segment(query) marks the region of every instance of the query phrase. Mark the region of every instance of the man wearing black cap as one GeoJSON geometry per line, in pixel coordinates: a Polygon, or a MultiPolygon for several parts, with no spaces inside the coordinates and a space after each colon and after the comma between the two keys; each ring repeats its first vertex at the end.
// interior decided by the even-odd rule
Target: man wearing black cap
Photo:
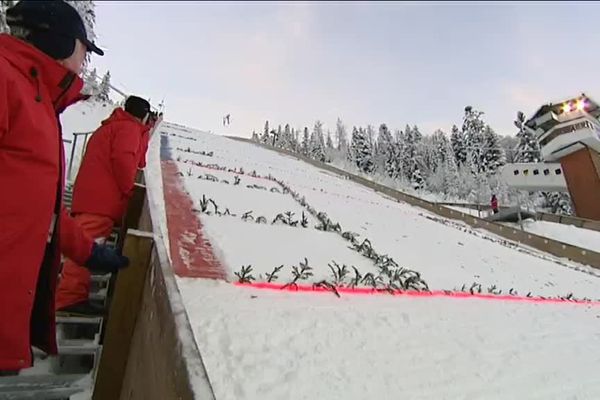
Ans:
{"type": "MultiPolygon", "coordinates": [[[[73,200],[71,210],[73,216],[89,237],[102,241],[110,235],[114,225],[120,223],[126,211],[128,203],[133,191],[137,171],[145,166],[145,155],[148,144],[148,131],[150,127],[147,123],[150,116],[150,104],[140,97],[130,96],[125,103],[124,108],[116,108],[113,112],[92,135],[87,145],[73,188],[73,200]]],[[[90,272],[75,260],[67,260],[64,264],[57,292],[56,303],[57,311],[77,315],[92,315],[102,313],[102,308],[89,301],[90,272]]]]}
{"type": "Polygon", "coordinates": [[[6,17],[12,35],[0,35],[0,185],[3,195],[0,200],[0,371],[14,371],[29,367],[32,362],[30,346],[33,345],[51,354],[56,354],[55,312],[54,299],[60,264],[60,252],[93,270],[113,272],[127,265],[129,261],[113,249],[93,243],[67,214],[61,202],[64,183],[64,158],[60,125],[57,116],[67,107],[79,100],[83,82],[79,76],[87,50],[102,55],[102,51],[87,39],[83,22],[77,12],[62,0],[44,1],[23,0],[7,11],[6,17]]]}

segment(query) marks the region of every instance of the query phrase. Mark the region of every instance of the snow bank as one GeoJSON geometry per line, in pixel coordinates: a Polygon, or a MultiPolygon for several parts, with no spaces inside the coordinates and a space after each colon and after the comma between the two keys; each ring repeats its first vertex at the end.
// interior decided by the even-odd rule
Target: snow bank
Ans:
{"type": "Polygon", "coordinates": [[[499,399],[594,399],[600,397],[600,384],[595,371],[600,364],[599,308],[575,307],[571,305],[541,305],[443,299],[403,299],[387,297],[349,297],[338,299],[333,296],[268,292],[236,287],[222,282],[188,279],[177,280],[217,399],[341,399],[499,399]]]}
{"type": "MultiPolygon", "coordinates": [[[[545,221],[524,220],[522,225],[526,231],[576,246],[600,252],[600,232],[592,230],[581,228],[571,225],[562,224],[545,221]]],[[[507,225],[519,226],[514,224],[507,225]]]]}

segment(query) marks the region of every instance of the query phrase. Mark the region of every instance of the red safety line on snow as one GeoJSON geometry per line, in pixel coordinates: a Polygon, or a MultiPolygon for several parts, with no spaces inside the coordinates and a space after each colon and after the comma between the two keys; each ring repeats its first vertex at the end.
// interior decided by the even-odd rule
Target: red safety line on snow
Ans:
{"type": "MultiPolygon", "coordinates": [[[[357,288],[335,287],[339,294],[350,295],[375,295],[399,297],[419,297],[423,298],[432,297],[441,297],[461,299],[479,299],[497,301],[506,301],[530,303],[557,303],[594,306],[600,306],[600,301],[568,300],[549,298],[502,295],[482,294],[475,294],[451,291],[434,291],[428,292],[412,291],[394,292],[393,294],[385,290],[374,290],[370,288],[357,288]]],[[[256,289],[292,292],[311,292],[333,294],[332,290],[326,288],[309,285],[288,286],[281,284],[263,282],[253,283],[243,283],[235,282],[234,285],[244,287],[248,287],[256,289]]]]}
{"type": "Polygon", "coordinates": [[[201,221],[193,211],[193,202],[184,189],[182,180],[178,173],[179,172],[176,162],[164,159],[161,163],[166,213],[170,247],[170,252],[174,271],[178,276],[217,279],[225,279],[226,274],[222,266],[214,255],[210,243],[203,237],[201,221]]]}

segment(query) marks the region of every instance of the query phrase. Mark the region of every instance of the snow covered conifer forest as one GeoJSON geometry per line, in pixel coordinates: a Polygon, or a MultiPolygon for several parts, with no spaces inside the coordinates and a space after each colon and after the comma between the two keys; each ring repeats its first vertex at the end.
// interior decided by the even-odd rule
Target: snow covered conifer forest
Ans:
{"type": "Polygon", "coordinates": [[[439,129],[430,134],[424,134],[417,125],[407,125],[400,129],[390,127],[386,124],[347,127],[339,117],[332,132],[317,120],[312,128],[307,127],[291,129],[288,123],[284,129],[269,129],[270,122],[266,121],[262,135],[253,134],[254,140],[303,155],[319,161],[330,163],[351,172],[360,174],[387,185],[432,201],[440,201],[488,204],[492,194],[496,194],[501,205],[515,205],[518,201],[521,205],[559,214],[572,215],[571,202],[568,193],[518,192],[509,188],[501,181],[499,174],[501,167],[507,163],[540,162],[541,158],[539,146],[535,138],[522,128],[526,118],[522,112],[518,112],[515,119],[515,135],[502,136],[486,123],[484,112],[467,105],[460,120],[447,132],[439,129]]]}

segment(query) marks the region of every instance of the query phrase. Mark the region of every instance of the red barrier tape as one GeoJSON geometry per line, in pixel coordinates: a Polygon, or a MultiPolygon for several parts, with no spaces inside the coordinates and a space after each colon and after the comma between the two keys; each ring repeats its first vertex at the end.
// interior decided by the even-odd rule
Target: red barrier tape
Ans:
{"type": "MultiPolygon", "coordinates": [[[[558,303],[578,305],[600,306],[600,301],[569,300],[553,298],[534,297],[503,295],[482,294],[474,293],[476,294],[452,291],[433,291],[429,292],[409,291],[397,292],[391,293],[385,290],[376,290],[369,288],[358,288],[336,287],[337,293],[348,295],[374,295],[400,297],[418,297],[422,298],[441,297],[460,299],[479,299],[497,301],[506,301],[530,303],[558,303]]],[[[235,282],[234,286],[247,287],[256,289],[291,292],[310,292],[333,294],[332,290],[321,287],[316,287],[309,285],[287,286],[280,284],[262,282],[256,283],[243,283],[235,282]]]]}

